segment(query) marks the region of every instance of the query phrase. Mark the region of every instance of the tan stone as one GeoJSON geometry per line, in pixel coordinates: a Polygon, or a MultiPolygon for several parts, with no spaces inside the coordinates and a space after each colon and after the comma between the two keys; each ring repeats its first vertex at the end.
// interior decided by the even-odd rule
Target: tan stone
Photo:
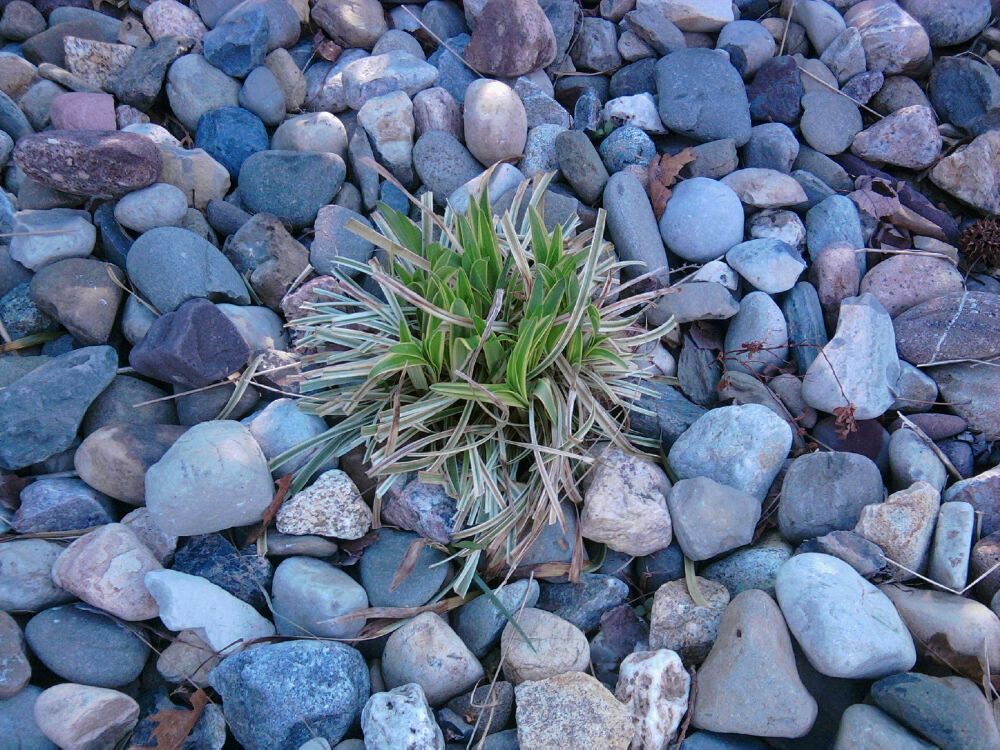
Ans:
{"type": "Polygon", "coordinates": [[[723,614],[730,600],[730,594],[724,585],[697,576],[695,580],[702,596],[709,606],[705,607],[697,605],[691,597],[684,579],[671,581],[660,586],[655,595],[651,612],[649,644],[651,649],[669,649],[675,651],[687,662],[701,663],[707,656],[716,638],[723,614]]]}
{"type": "MultiPolygon", "coordinates": [[[[885,502],[865,506],[854,532],[880,546],[888,559],[916,573],[922,573],[926,564],[940,502],[940,493],[927,482],[919,481],[907,489],[892,494],[885,502]]],[[[912,574],[895,566],[891,566],[892,572],[904,579],[913,578],[912,574]]]]}
{"type": "Polygon", "coordinates": [[[630,712],[611,692],[592,676],[581,672],[568,672],[542,680],[525,682],[515,688],[517,729],[520,747],[529,750],[562,748],[577,750],[627,750],[632,742],[634,733],[630,712]]]}
{"type": "Polygon", "coordinates": [[[44,734],[64,750],[109,750],[134,727],[138,719],[139,707],[135,700],[125,694],[114,690],[72,683],[62,683],[48,689],[39,695],[34,706],[35,722],[44,734]]]}
{"type": "Polygon", "coordinates": [[[157,670],[167,682],[177,684],[193,683],[199,687],[207,687],[209,673],[221,662],[221,658],[192,630],[182,630],[174,641],[162,651],[156,663],[157,670]]]}
{"type": "Polygon", "coordinates": [[[361,496],[360,492],[345,472],[338,470],[330,470],[321,475],[312,486],[298,493],[284,503],[276,515],[277,527],[280,533],[301,535],[314,534],[342,539],[358,539],[370,529],[372,518],[371,510],[361,496]]]}
{"type": "Polygon", "coordinates": [[[510,622],[506,625],[501,636],[501,652],[503,660],[503,669],[506,679],[516,685],[527,681],[542,680],[567,672],[582,672],[587,670],[590,662],[589,644],[583,632],[571,623],[549,612],[533,608],[524,608],[517,616],[517,622],[530,640],[530,645],[510,622]]]}
{"type": "Polygon", "coordinates": [[[231,181],[229,173],[223,165],[218,162],[202,149],[185,149],[165,144],[158,144],[162,155],[162,170],[159,177],[159,182],[168,183],[177,187],[184,192],[190,206],[203,210],[211,199],[223,200],[230,189],[231,181]]]}

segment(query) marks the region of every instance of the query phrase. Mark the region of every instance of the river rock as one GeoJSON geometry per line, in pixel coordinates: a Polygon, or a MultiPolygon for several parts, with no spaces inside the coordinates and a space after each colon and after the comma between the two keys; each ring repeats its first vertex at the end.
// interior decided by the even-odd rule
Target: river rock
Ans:
{"type": "Polygon", "coordinates": [[[912,638],[888,597],[864,579],[847,563],[828,555],[807,553],[792,557],[779,571],[776,582],[777,599],[790,629],[812,666],[823,675],[851,679],[869,679],[911,669],[915,662],[916,654],[912,638]]]}
{"type": "Polygon", "coordinates": [[[111,747],[127,735],[137,722],[140,708],[137,702],[123,693],[114,690],[66,682],[47,689],[38,696],[34,706],[35,720],[44,735],[62,748],[88,748],[111,747]]]}
{"type": "Polygon", "coordinates": [[[924,302],[899,315],[893,323],[900,357],[915,365],[923,365],[941,361],[968,359],[988,360],[1000,354],[1000,338],[997,334],[997,327],[1000,320],[1000,295],[983,292],[956,291],[924,302]]]}
{"type": "Polygon", "coordinates": [[[775,294],[787,291],[793,287],[807,266],[796,248],[778,239],[754,239],[737,245],[727,251],[726,260],[729,265],[758,290],[771,294],[775,294]]]}
{"type": "Polygon", "coordinates": [[[961,274],[951,262],[939,257],[915,255],[895,255],[874,266],[861,280],[860,293],[870,293],[878,299],[893,319],[912,307],[939,297],[963,290],[963,279],[961,274]]]}
{"type": "Polygon", "coordinates": [[[26,687],[31,677],[31,667],[24,646],[24,636],[14,618],[0,609],[0,700],[7,700],[14,697],[26,687]]]}
{"type": "Polygon", "coordinates": [[[680,480],[669,492],[668,504],[678,542],[687,558],[697,561],[707,559],[750,543],[761,511],[759,501],[745,492],[722,485],[706,477],[680,480]]]}
{"type": "Polygon", "coordinates": [[[933,110],[925,106],[914,106],[900,109],[855,136],[851,149],[855,155],[869,162],[882,163],[918,170],[932,166],[940,155],[943,142],[937,128],[933,110]]]}
{"type": "Polygon", "coordinates": [[[630,713],[597,679],[581,672],[567,672],[540,680],[524,682],[515,688],[517,708],[517,738],[521,747],[530,748],[553,747],[565,743],[570,747],[598,747],[610,750],[625,750],[630,747],[635,734],[630,713]]]}
{"type": "Polygon", "coordinates": [[[649,643],[650,649],[668,649],[676,652],[686,662],[700,663],[706,658],[716,638],[723,613],[730,602],[730,596],[725,586],[697,576],[695,581],[708,607],[695,604],[683,579],[673,580],[663,584],[656,590],[650,617],[649,643]]]}
{"type": "Polygon", "coordinates": [[[682,718],[687,711],[690,677],[676,653],[665,649],[657,651],[642,651],[631,654],[623,661],[615,692],[616,698],[630,708],[635,732],[633,742],[646,747],[663,747],[673,738],[682,718]]]}
{"type": "Polygon", "coordinates": [[[833,750],[846,750],[863,745],[901,750],[931,750],[935,747],[917,737],[887,714],[874,706],[863,704],[856,704],[849,707],[842,716],[833,750]]]}
{"type": "Polygon", "coordinates": [[[250,156],[244,161],[239,174],[240,196],[247,208],[254,213],[269,213],[278,217],[282,222],[297,228],[313,223],[320,208],[329,203],[337,193],[346,175],[346,165],[338,155],[330,153],[287,151],[261,151],[250,156]]]}
{"type": "Polygon", "coordinates": [[[674,188],[673,195],[659,221],[659,229],[663,240],[670,249],[684,260],[696,263],[703,263],[720,258],[743,239],[743,208],[738,195],[723,183],[704,177],[697,177],[684,181],[674,188]]]}
{"type": "Polygon", "coordinates": [[[894,573],[901,578],[912,578],[914,573],[922,573],[926,563],[940,502],[938,490],[924,481],[918,481],[907,489],[894,493],[883,503],[868,506],[862,510],[855,532],[880,546],[890,561],[897,563],[906,569],[894,568],[894,573]]]}
{"type": "Polygon", "coordinates": [[[51,573],[52,567],[64,548],[59,544],[41,539],[15,539],[0,546],[0,567],[4,572],[4,576],[0,581],[0,611],[37,611],[72,600],[76,597],[54,584],[51,573]]]}
{"type": "Polygon", "coordinates": [[[967,583],[972,541],[976,522],[975,511],[971,504],[961,501],[943,502],[939,510],[928,566],[928,577],[942,585],[955,590],[962,590],[967,583]]]}
{"type": "Polygon", "coordinates": [[[469,150],[486,167],[505,158],[521,155],[527,138],[527,116],[522,101],[511,88],[502,82],[480,79],[469,85],[465,93],[464,118],[464,131],[466,144],[469,150]]]}
{"type": "Polygon", "coordinates": [[[968,144],[942,159],[932,168],[929,176],[933,183],[960,200],[989,214],[1000,215],[1000,170],[997,166],[1000,152],[1000,131],[989,130],[968,144]]]}
{"type": "Polygon", "coordinates": [[[364,618],[336,623],[334,619],[368,607],[368,597],[362,586],[341,570],[324,561],[307,557],[288,557],[276,569],[272,586],[272,604],[275,614],[275,625],[279,634],[293,636],[314,636],[326,638],[351,638],[357,635],[366,622],[364,618]]]}
{"type": "Polygon", "coordinates": [[[225,420],[201,423],[192,427],[169,448],[160,460],[147,471],[145,480],[146,502],[155,523],[166,531],[180,535],[204,534],[250,524],[260,520],[273,497],[273,485],[265,456],[247,428],[237,422],[225,420]]]}
{"type": "Polygon", "coordinates": [[[385,692],[374,693],[365,705],[361,715],[361,724],[365,739],[365,748],[372,750],[390,750],[403,747],[425,748],[429,750],[443,750],[445,746],[442,731],[435,721],[423,690],[419,684],[409,683],[385,692]]]}
{"type": "Polygon", "coordinates": [[[512,614],[529,641],[509,622],[504,628],[500,644],[505,678],[516,686],[524,682],[541,680],[568,672],[581,672],[586,670],[590,659],[589,645],[585,636],[579,628],[554,614],[538,609],[527,607],[512,614]]]}
{"type": "Polygon", "coordinates": [[[551,24],[536,0],[518,0],[506,3],[498,1],[487,2],[477,16],[473,34],[464,54],[465,59],[477,70],[485,75],[511,78],[527,74],[550,65],[556,58],[557,45],[551,24]]]}

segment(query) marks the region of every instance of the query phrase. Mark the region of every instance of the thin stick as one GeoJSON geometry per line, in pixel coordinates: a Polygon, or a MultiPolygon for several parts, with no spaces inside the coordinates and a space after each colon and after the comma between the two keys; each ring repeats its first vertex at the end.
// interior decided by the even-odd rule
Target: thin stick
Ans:
{"type": "Polygon", "coordinates": [[[807,70],[803,68],[799,67],[799,71],[832,91],[848,99],[854,103],[860,108],[879,119],[884,119],[884,116],[857,100],[836,88],[807,70]]]}
{"type": "Polygon", "coordinates": [[[12,340],[2,320],[0,320],[0,336],[6,344],[11,344],[12,340]]]}
{"type": "Polygon", "coordinates": [[[791,17],[794,13],[797,2],[797,0],[793,0],[787,17],[778,53],[778,56],[782,56],[784,53],[785,46],[789,28],[791,21],[791,17]]]}

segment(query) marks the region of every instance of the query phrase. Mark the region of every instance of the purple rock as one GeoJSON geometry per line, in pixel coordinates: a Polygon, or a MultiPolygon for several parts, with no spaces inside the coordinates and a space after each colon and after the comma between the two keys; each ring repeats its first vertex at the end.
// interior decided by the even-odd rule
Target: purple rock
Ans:
{"type": "Polygon", "coordinates": [[[753,121],[795,123],[801,115],[801,99],[804,93],[798,68],[794,57],[787,56],[773,57],[761,66],[748,90],[751,114],[753,121]]]}

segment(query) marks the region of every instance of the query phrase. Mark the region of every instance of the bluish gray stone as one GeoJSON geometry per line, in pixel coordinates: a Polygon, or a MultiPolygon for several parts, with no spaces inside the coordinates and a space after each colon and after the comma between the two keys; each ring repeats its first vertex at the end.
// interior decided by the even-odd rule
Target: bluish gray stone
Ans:
{"type": "Polygon", "coordinates": [[[340,157],[331,153],[276,151],[264,151],[251,155],[242,165],[239,178],[240,196],[246,207],[255,213],[264,212],[274,214],[285,223],[298,228],[314,222],[319,209],[331,201],[339,189],[346,175],[346,166],[340,157]]]}
{"type": "MultiPolygon", "coordinates": [[[[269,461],[307,439],[315,437],[327,431],[328,427],[321,417],[305,413],[299,408],[297,399],[281,398],[269,403],[264,408],[240,421],[248,428],[269,461]]],[[[276,479],[295,471],[307,462],[315,451],[311,451],[289,460],[272,469],[272,474],[276,479]]]]}
{"type": "Polygon", "coordinates": [[[608,181],[603,192],[604,206],[607,212],[607,221],[611,236],[620,259],[624,261],[641,261],[645,266],[625,273],[633,276],[649,272],[669,271],[669,266],[663,241],[648,197],[637,177],[627,172],[615,172],[608,181]]]}
{"type": "Polygon", "coordinates": [[[468,34],[461,34],[446,40],[447,44],[439,46],[435,52],[426,61],[438,68],[438,78],[434,85],[444,88],[451,94],[460,106],[464,103],[465,91],[472,82],[478,79],[477,75],[469,69],[461,57],[471,38],[468,34]]]}
{"type": "Polygon", "coordinates": [[[817,292],[810,282],[800,281],[786,294],[782,304],[782,309],[787,323],[789,348],[796,363],[799,374],[804,374],[828,341],[822,310],[817,292]]]}
{"type": "Polygon", "coordinates": [[[656,63],[656,75],[659,111],[664,124],[671,130],[702,141],[732,138],[738,146],[743,146],[750,138],[751,125],[750,110],[744,83],[725,52],[700,48],[690,48],[671,53],[656,63]]]}
{"type": "Polygon", "coordinates": [[[253,113],[240,107],[225,106],[210,110],[200,117],[194,145],[204,150],[212,157],[226,168],[234,179],[238,177],[240,168],[245,160],[254,153],[268,149],[269,144],[268,135],[263,122],[253,113]]]}
{"type": "Polygon", "coordinates": [[[755,545],[738,550],[725,557],[708,564],[699,572],[700,576],[725,586],[731,597],[749,589],[761,589],[773,597],[776,577],[780,568],[792,555],[793,549],[775,532],[762,536],[755,545]]]}
{"type": "Polygon", "coordinates": [[[85,529],[113,522],[114,518],[110,499],[87,485],[82,480],[73,478],[43,478],[27,486],[20,494],[20,505],[11,522],[12,528],[19,533],[55,532],[85,529]]]}
{"type": "Polygon", "coordinates": [[[206,298],[212,301],[247,305],[251,302],[243,281],[228,259],[208,241],[188,230],[178,227],[160,227],[146,232],[135,241],[127,257],[127,271],[130,279],[141,294],[162,314],[172,311],[191,298],[206,298]],[[184,269],[184,273],[178,273],[177,269],[184,269]]]}
{"type": "Polygon", "coordinates": [[[316,735],[337,744],[358,717],[370,694],[369,670],[359,651],[345,644],[326,641],[300,640],[255,647],[226,658],[209,676],[210,683],[221,695],[226,720],[236,739],[248,750],[284,750],[298,747],[316,735]]]}
{"type": "Polygon", "coordinates": [[[649,135],[638,127],[631,125],[626,125],[616,129],[601,142],[599,153],[608,172],[613,174],[621,171],[630,166],[637,166],[648,168],[649,163],[656,154],[656,147],[649,135]]]}
{"type": "Polygon", "coordinates": [[[235,21],[246,15],[261,12],[268,18],[268,38],[267,51],[269,52],[279,47],[291,47],[298,39],[301,31],[298,15],[294,8],[288,3],[283,0],[244,0],[227,11],[218,21],[217,26],[235,21]]]}
{"type": "Polygon", "coordinates": [[[387,528],[381,528],[376,541],[364,550],[359,566],[360,580],[368,595],[372,607],[420,606],[428,602],[443,586],[449,574],[448,565],[439,563],[447,558],[444,553],[430,546],[424,546],[418,556],[414,571],[393,590],[389,590],[393,578],[403,560],[410,545],[420,538],[417,534],[402,532],[387,528]]]}
{"type": "Polygon", "coordinates": [[[232,20],[220,24],[206,33],[202,41],[206,60],[230,76],[243,77],[255,68],[263,64],[268,48],[269,24],[267,16],[258,8],[242,14],[232,20]]]}
{"type": "Polygon", "coordinates": [[[680,391],[668,384],[652,382],[647,385],[658,392],[658,397],[642,395],[637,405],[653,412],[653,416],[636,412],[630,412],[630,428],[643,436],[662,440],[665,447],[669,447],[693,424],[702,416],[707,413],[705,409],[688,400],[680,391]]]}
{"type": "Polygon", "coordinates": [[[190,538],[184,546],[175,553],[172,569],[204,578],[236,597],[260,610],[264,610],[266,606],[264,592],[270,589],[274,568],[265,556],[258,555],[255,547],[239,550],[221,534],[208,534],[190,538]]]}
{"type": "MultiPolygon", "coordinates": [[[[476,657],[482,658],[499,642],[502,632],[508,621],[507,618],[490,598],[484,595],[476,598],[459,608],[453,616],[454,630],[476,657]]],[[[537,581],[520,580],[508,584],[494,592],[495,597],[503,604],[509,614],[515,615],[523,607],[535,607],[539,597],[539,585],[537,581]]]]}
{"type": "MultiPolygon", "coordinates": [[[[837,242],[846,242],[857,250],[865,247],[861,221],[856,204],[844,195],[834,195],[824,200],[806,213],[807,245],[810,258],[815,260],[828,245],[837,242]]],[[[867,261],[864,253],[858,253],[856,257],[863,277],[867,261]]]]}
{"type": "Polygon", "coordinates": [[[579,583],[542,583],[536,607],[553,613],[584,631],[592,630],[598,626],[602,615],[609,610],[623,603],[628,597],[629,589],[627,584],[612,576],[583,573],[579,583]]]}
{"type": "Polygon", "coordinates": [[[682,182],[673,188],[673,193],[659,221],[660,233],[666,245],[675,253],[685,260],[701,264],[720,258],[730,249],[742,241],[744,236],[744,209],[736,192],[721,182],[705,177],[695,177],[682,182]]]}
{"type": "Polygon", "coordinates": [[[0,701],[0,735],[12,750],[58,750],[58,746],[49,740],[38,727],[34,718],[34,704],[43,689],[33,685],[29,685],[12,698],[0,701]]]}
{"type": "Polygon", "coordinates": [[[53,358],[0,392],[0,461],[0,468],[10,470],[20,469],[59,453],[71,446],[87,408],[112,381],[118,366],[118,354],[109,346],[98,346],[78,349],[53,358]]]}
{"type": "Polygon", "coordinates": [[[35,656],[58,676],[70,682],[108,688],[116,688],[128,684],[140,675],[149,653],[149,648],[140,637],[127,626],[113,618],[85,605],[76,604],[49,608],[35,615],[25,626],[25,638],[35,656]]]}

